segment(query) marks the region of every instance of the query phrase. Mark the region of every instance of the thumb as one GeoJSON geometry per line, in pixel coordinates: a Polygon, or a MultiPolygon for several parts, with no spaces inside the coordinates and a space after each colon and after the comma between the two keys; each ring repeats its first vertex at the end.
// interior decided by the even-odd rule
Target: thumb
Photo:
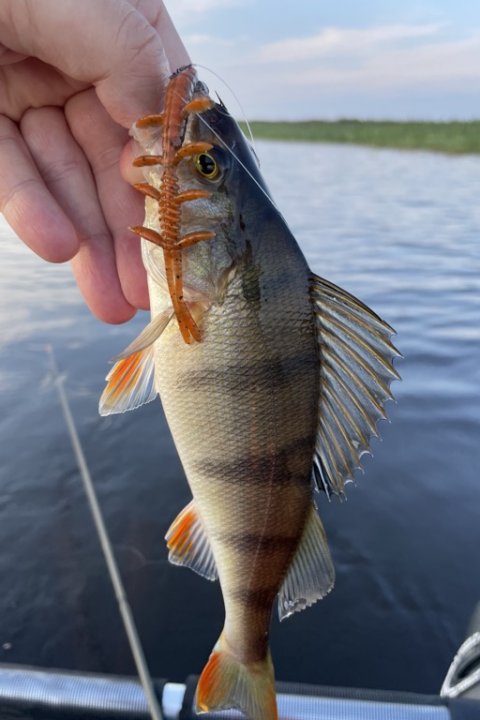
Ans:
{"type": "Polygon", "coordinates": [[[170,67],[160,35],[143,14],[135,9],[127,0],[64,0],[1,0],[0,5],[0,42],[13,51],[35,57],[54,67],[69,78],[94,85],[100,100],[113,119],[124,127],[129,127],[140,116],[159,109],[170,67]]]}

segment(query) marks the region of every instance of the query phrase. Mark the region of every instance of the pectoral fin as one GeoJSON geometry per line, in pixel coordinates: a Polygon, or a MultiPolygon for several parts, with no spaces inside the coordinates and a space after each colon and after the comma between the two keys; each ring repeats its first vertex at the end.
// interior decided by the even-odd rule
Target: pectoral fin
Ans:
{"type": "Polygon", "coordinates": [[[214,557],[202,522],[197,512],[193,499],[179,514],[170,527],[165,537],[169,551],[169,561],[173,564],[187,566],[210,581],[216,580],[218,576],[214,557]]]}
{"type": "Polygon", "coordinates": [[[283,620],[293,614],[310,606],[323,597],[333,588],[335,577],[335,571],[330,553],[324,528],[313,504],[312,504],[302,537],[278,596],[278,609],[279,619],[283,620]]]}
{"type": "Polygon", "coordinates": [[[107,385],[100,399],[99,406],[100,415],[104,416],[124,412],[138,407],[153,400],[157,394],[154,381],[154,360],[153,343],[159,338],[172,316],[172,310],[169,308],[156,316],[152,320],[140,334],[119,356],[112,369],[106,377],[107,385]]]}
{"type": "Polygon", "coordinates": [[[379,419],[385,418],[384,403],[391,398],[390,383],[400,377],[393,365],[394,358],[400,356],[390,339],[394,332],[392,328],[355,297],[324,279],[313,276],[311,288],[311,296],[314,307],[320,358],[320,390],[316,452],[313,469],[313,478],[318,488],[330,493],[342,494],[346,482],[353,478],[355,469],[360,468],[360,459],[363,454],[368,453],[371,436],[378,436],[376,425],[379,419]]]}

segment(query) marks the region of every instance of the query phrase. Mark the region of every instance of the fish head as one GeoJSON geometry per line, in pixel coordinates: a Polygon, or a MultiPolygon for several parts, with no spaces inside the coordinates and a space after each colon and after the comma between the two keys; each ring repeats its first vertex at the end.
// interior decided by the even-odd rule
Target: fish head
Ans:
{"type": "MultiPolygon", "coordinates": [[[[271,214],[278,214],[260,172],[257,159],[238,124],[220,99],[201,112],[191,112],[186,116],[182,130],[180,147],[203,146],[208,148],[185,156],[176,166],[177,192],[203,191],[206,195],[181,204],[180,234],[183,238],[194,233],[212,232],[212,239],[193,244],[183,249],[183,282],[186,299],[192,301],[205,299],[211,302],[221,301],[226,286],[247,252],[251,256],[261,235],[258,231],[258,225],[268,223],[271,214]]],[[[165,286],[164,263],[162,249],[147,241],[143,241],[144,261],[150,276],[165,286]]],[[[147,224],[154,229],[158,221],[158,209],[155,201],[147,197],[147,224]]],[[[197,82],[192,91],[191,100],[208,96],[208,91],[203,83],[197,82]]],[[[162,185],[157,169],[148,170],[148,180],[161,191],[162,185]]]]}

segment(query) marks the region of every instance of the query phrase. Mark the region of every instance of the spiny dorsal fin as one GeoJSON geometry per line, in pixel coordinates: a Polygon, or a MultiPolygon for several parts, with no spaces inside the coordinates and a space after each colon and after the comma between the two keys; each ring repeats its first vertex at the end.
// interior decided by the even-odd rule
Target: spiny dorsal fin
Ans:
{"type": "Polygon", "coordinates": [[[173,564],[187,566],[208,580],[216,580],[218,576],[214,557],[202,522],[197,512],[193,499],[179,514],[170,527],[165,537],[169,551],[169,561],[173,564]]]}
{"type": "Polygon", "coordinates": [[[335,571],[330,553],[324,528],[313,504],[312,504],[302,537],[278,596],[278,609],[279,619],[283,620],[293,614],[310,606],[323,597],[333,588],[335,577],[335,571]]]}
{"type": "Polygon", "coordinates": [[[392,380],[401,378],[393,366],[393,359],[400,355],[390,340],[395,331],[364,304],[348,293],[324,279],[312,276],[311,295],[314,306],[320,355],[320,392],[318,430],[313,472],[313,477],[318,489],[342,495],[346,481],[353,479],[355,469],[360,468],[360,457],[369,451],[370,439],[372,435],[378,436],[376,425],[378,420],[386,417],[383,410],[385,402],[393,397],[389,389],[392,380]]]}

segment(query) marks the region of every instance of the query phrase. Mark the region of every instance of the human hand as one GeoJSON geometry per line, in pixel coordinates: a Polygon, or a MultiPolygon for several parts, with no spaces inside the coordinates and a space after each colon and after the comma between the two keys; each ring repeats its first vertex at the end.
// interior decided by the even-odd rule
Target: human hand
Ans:
{"type": "Polygon", "coordinates": [[[106,322],[122,322],[130,318],[138,308],[148,308],[148,295],[138,240],[127,228],[143,222],[143,198],[121,178],[119,164],[130,126],[139,117],[159,110],[167,77],[176,68],[190,61],[161,0],[1,0],[0,6],[0,209],[15,232],[31,249],[50,262],[62,262],[72,259],[72,268],[80,290],[93,313],[106,322]]]}

